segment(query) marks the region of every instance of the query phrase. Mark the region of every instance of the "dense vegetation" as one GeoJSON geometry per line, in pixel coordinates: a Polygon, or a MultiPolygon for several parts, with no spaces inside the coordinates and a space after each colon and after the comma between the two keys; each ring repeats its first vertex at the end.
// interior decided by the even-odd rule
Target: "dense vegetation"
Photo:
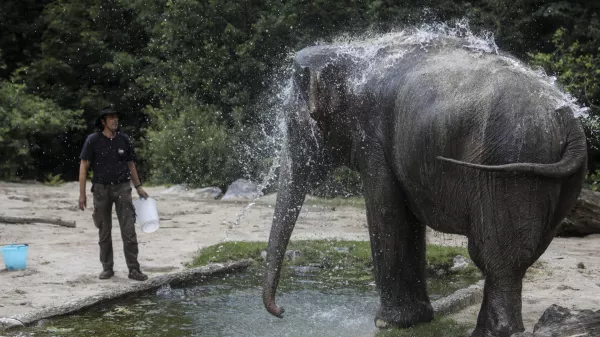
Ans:
{"type": "MultiPolygon", "coordinates": [[[[600,23],[598,2],[582,0],[477,0],[467,1],[427,0],[423,1],[353,0],[334,1],[320,0],[47,0],[3,0],[0,7],[0,179],[37,179],[60,174],[64,180],[76,179],[79,153],[86,135],[92,131],[92,121],[99,108],[111,103],[122,113],[123,130],[135,138],[145,179],[160,182],[223,186],[240,177],[256,178],[269,164],[268,148],[257,143],[272,116],[264,112],[268,91],[290,51],[343,34],[361,34],[366,31],[381,32],[427,22],[445,22],[466,18],[475,32],[486,30],[494,33],[499,47],[555,74],[571,93],[596,116],[600,115],[600,23]]],[[[343,174],[332,181],[360,185],[351,177],[343,174]]],[[[589,124],[588,129],[593,146],[598,143],[590,131],[598,125],[589,124]]]]}

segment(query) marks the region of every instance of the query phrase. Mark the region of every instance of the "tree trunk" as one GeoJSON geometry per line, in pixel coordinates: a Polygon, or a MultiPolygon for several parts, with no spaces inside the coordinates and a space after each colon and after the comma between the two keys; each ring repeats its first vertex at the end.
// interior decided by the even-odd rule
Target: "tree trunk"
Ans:
{"type": "Polygon", "coordinates": [[[55,219],[47,218],[23,217],[19,217],[5,216],[0,215],[0,223],[15,224],[22,224],[41,223],[45,223],[57,225],[66,227],[75,228],[76,226],[75,221],[66,221],[59,218],[55,219]]]}

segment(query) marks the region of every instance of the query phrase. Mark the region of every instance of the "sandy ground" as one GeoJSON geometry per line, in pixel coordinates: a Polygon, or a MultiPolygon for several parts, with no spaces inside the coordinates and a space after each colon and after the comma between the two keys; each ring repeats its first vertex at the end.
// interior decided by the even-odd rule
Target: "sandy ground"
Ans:
{"type": "MultiPolygon", "coordinates": [[[[100,280],[96,277],[102,269],[98,259],[97,231],[92,222],[91,196],[88,191],[88,209],[81,211],[77,209],[78,183],[68,183],[59,187],[6,183],[0,183],[0,215],[60,218],[77,222],[76,229],[44,224],[0,224],[0,246],[12,243],[26,243],[30,245],[26,271],[10,271],[0,269],[0,318],[47,306],[57,305],[76,298],[97,294],[107,289],[116,288],[133,281],[128,280],[117,219],[113,216],[113,240],[116,276],[110,280],[100,280]]],[[[268,239],[273,210],[274,196],[267,196],[245,212],[238,224],[237,219],[248,206],[248,202],[228,202],[200,199],[183,194],[175,195],[161,194],[165,187],[153,187],[145,190],[158,201],[161,226],[158,232],[148,234],[138,231],[141,267],[150,277],[182,269],[198,249],[228,240],[264,241],[268,239]]],[[[556,238],[548,250],[529,272],[524,283],[523,314],[526,327],[530,331],[546,308],[554,303],[573,309],[600,309],[600,235],[577,239],[556,238]],[[578,267],[580,261],[585,268],[578,267]]],[[[364,210],[351,207],[328,207],[307,201],[291,239],[319,239],[332,238],[359,240],[368,240],[364,210]]],[[[429,241],[449,245],[466,245],[463,237],[431,232],[428,237],[429,241]]],[[[452,316],[458,320],[474,323],[479,307],[474,305],[452,316]]],[[[0,256],[0,268],[5,267],[0,256]]]]}

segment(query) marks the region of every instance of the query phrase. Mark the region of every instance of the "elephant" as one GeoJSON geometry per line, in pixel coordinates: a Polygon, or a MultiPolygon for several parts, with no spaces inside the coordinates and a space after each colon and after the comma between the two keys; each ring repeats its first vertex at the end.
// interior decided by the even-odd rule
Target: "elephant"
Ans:
{"type": "Polygon", "coordinates": [[[371,47],[368,43],[346,44],[326,44],[307,47],[294,54],[290,95],[286,105],[285,141],[280,159],[279,186],[266,256],[262,298],[266,311],[280,318],[285,310],[276,305],[275,297],[285,252],[306,194],[334,168],[344,166],[359,172],[362,180],[375,281],[380,294],[380,306],[374,319],[378,328],[407,327],[433,320],[434,312],[427,292],[425,274],[426,226],[441,232],[467,236],[469,256],[485,277],[483,301],[472,336],[505,337],[524,330],[522,318],[522,281],[526,271],[549,246],[560,223],[573,206],[583,186],[587,160],[586,139],[578,115],[579,107],[547,78],[531,70],[514,57],[503,52],[473,47],[471,41],[461,37],[437,36],[424,42],[402,33],[371,47]]]}

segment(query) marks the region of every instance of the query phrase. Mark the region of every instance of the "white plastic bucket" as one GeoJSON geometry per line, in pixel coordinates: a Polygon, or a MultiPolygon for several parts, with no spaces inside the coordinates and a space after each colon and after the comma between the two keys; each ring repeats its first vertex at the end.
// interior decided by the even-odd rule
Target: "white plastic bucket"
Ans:
{"type": "Polygon", "coordinates": [[[147,199],[140,198],[133,202],[135,208],[136,216],[136,221],[140,226],[142,231],[146,233],[151,233],[156,231],[160,227],[158,213],[156,205],[156,201],[152,198],[145,198],[147,199]]]}

